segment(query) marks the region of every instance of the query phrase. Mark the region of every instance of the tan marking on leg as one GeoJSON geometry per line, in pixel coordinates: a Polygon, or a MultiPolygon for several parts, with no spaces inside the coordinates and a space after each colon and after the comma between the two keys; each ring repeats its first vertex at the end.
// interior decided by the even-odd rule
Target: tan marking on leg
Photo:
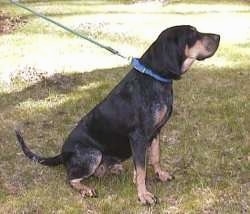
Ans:
{"type": "Polygon", "coordinates": [[[120,175],[124,170],[123,166],[121,165],[123,164],[117,163],[112,165],[111,165],[109,169],[110,173],[117,175],[120,175]]]}
{"type": "Polygon", "coordinates": [[[136,184],[136,176],[137,178],[136,173],[136,169],[134,167],[133,174],[133,183],[136,184]]]}
{"type": "Polygon", "coordinates": [[[84,179],[72,179],[74,180],[70,180],[70,185],[80,193],[82,197],[87,197],[85,196],[91,197],[95,197],[96,195],[96,194],[95,190],[81,183],[81,181],[84,179]]]}
{"type": "Polygon", "coordinates": [[[99,178],[104,176],[107,171],[107,166],[104,164],[100,164],[96,170],[95,169],[94,176],[99,177],[99,178]]]}
{"type": "Polygon", "coordinates": [[[150,164],[153,166],[154,170],[154,171],[157,175],[159,179],[163,182],[168,181],[166,180],[171,180],[172,178],[168,172],[161,169],[160,162],[160,143],[159,136],[155,137],[157,138],[154,138],[151,144],[149,152],[150,154],[149,156],[150,160],[150,164]]]}
{"type": "Polygon", "coordinates": [[[118,163],[112,165],[106,166],[108,165],[104,163],[104,164],[99,165],[99,166],[96,170],[94,174],[94,176],[99,177],[99,178],[102,177],[107,173],[111,174],[120,175],[124,170],[122,164],[118,163]]]}
{"type": "Polygon", "coordinates": [[[156,199],[155,196],[146,189],[146,185],[145,181],[146,177],[146,172],[145,168],[137,167],[136,170],[136,180],[138,196],[139,199],[142,204],[152,204],[156,203],[156,199]]]}

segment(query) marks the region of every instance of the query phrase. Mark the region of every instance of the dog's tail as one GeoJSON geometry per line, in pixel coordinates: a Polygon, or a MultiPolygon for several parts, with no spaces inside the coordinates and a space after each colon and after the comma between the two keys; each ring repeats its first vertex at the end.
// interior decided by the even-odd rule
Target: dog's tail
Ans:
{"type": "Polygon", "coordinates": [[[15,130],[16,136],[19,143],[20,144],[23,151],[26,156],[30,159],[43,165],[50,166],[55,166],[63,163],[63,158],[62,154],[60,154],[54,157],[48,158],[41,157],[33,153],[26,145],[20,131],[19,130],[15,130]]]}

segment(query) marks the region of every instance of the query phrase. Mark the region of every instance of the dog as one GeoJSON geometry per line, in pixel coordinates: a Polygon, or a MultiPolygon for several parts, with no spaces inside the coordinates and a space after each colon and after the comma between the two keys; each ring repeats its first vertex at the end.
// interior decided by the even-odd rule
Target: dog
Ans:
{"type": "Polygon", "coordinates": [[[136,184],[139,201],[143,204],[154,204],[156,201],[156,197],[146,189],[146,157],[149,153],[149,161],[153,167],[154,171],[160,180],[164,182],[173,178],[168,172],[163,170],[160,165],[160,149],[159,134],[161,129],[169,119],[171,115],[173,107],[173,91],[172,82],[179,79],[188,70],[195,60],[203,60],[214,55],[219,45],[220,39],[220,35],[208,33],[201,33],[195,27],[187,25],[181,25],[168,28],[159,34],[159,36],[139,59],[134,59],[132,63],[133,67],[121,81],[109,94],[106,98],[97,105],[79,121],[75,128],[71,132],[64,143],[60,154],[54,157],[49,158],[45,158],[35,154],[27,147],[19,130],[16,130],[16,136],[25,155],[30,159],[44,165],[53,166],[64,164],[66,169],[70,185],[79,192],[83,197],[87,196],[92,197],[96,196],[96,191],[81,182],[92,175],[102,177],[106,172],[119,173],[123,170],[122,166],[122,162],[132,156],[134,165],[134,181],[136,184]]]}

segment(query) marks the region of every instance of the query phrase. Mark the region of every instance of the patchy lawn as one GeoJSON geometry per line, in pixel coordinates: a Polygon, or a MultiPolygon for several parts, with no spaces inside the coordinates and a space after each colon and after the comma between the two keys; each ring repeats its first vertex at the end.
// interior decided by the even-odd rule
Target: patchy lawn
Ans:
{"type": "Polygon", "coordinates": [[[28,22],[0,35],[0,83],[0,204],[0,213],[216,213],[249,213],[250,181],[249,171],[250,153],[250,83],[250,5],[244,3],[226,4],[218,0],[218,4],[206,3],[187,4],[177,2],[162,7],[155,5],[148,7],[138,4],[136,10],[133,4],[117,4],[100,1],[93,4],[93,1],[46,1],[42,2],[30,1],[29,6],[73,28],[113,47],[128,55],[139,56],[164,28],[177,24],[191,24],[203,31],[220,33],[222,37],[220,48],[214,57],[204,62],[197,62],[190,71],[181,80],[174,83],[175,92],[174,111],[170,122],[165,126],[161,135],[162,145],[162,165],[175,175],[175,180],[165,184],[159,183],[148,171],[148,186],[160,199],[160,204],[152,207],[143,207],[137,202],[136,189],[132,182],[132,173],[133,169],[131,160],[125,161],[125,173],[120,176],[107,176],[102,179],[91,178],[86,182],[97,189],[99,197],[94,199],[82,199],[66,182],[66,176],[63,167],[48,168],[31,162],[22,153],[16,141],[13,131],[14,127],[20,127],[29,146],[37,153],[46,156],[52,156],[58,153],[64,140],[79,118],[100,102],[121,79],[129,69],[124,61],[43,21],[22,10],[9,5],[5,0],[0,9],[13,20],[20,19],[28,22]]]}

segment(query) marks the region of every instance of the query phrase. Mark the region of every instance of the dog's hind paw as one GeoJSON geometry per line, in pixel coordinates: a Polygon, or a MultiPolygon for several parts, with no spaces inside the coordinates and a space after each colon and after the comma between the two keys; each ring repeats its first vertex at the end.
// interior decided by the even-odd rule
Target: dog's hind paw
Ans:
{"type": "Polygon", "coordinates": [[[88,187],[85,188],[81,190],[80,189],[80,193],[83,198],[88,197],[97,197],[97,195],[96,190],[88,187]]]}

